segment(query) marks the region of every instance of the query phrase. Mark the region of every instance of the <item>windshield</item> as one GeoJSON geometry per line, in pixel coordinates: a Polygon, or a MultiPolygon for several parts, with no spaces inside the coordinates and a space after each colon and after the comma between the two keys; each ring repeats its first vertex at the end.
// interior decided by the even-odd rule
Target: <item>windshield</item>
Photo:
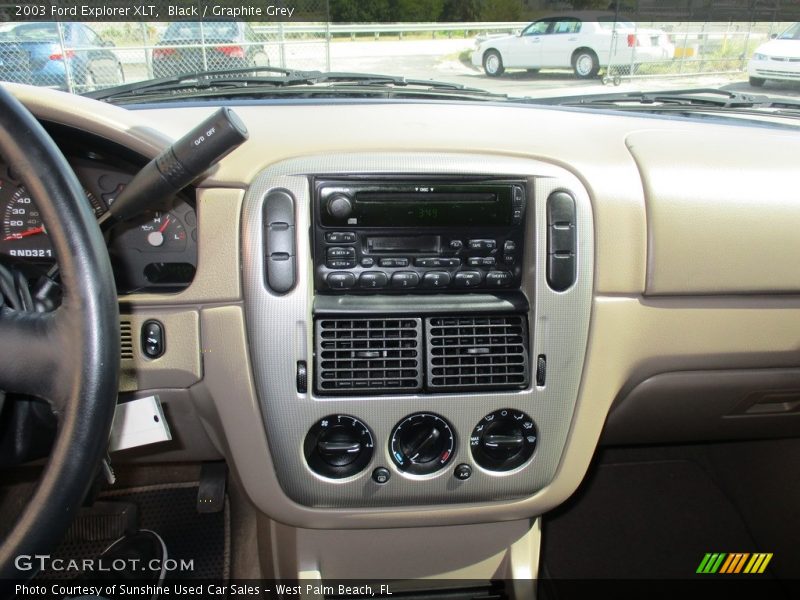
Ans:
{"type": "Polygon", "coordinates": [[[296,95],[301,85],[327,88],[325,94],[354,93],[353,87],[400,87],[402,80],[413,81],[419,92],[423,82],[438,82],[425,98],[445,93],[454,100],[460,94],[473,100],[479,90],[485,99],[510,102],[616,93],[661,92],[699,88],[800,100],[800,23],[769,21],[648,21],[609,11],[553,13],[533,2],[458,2],[447,0],[387,3],[357,3],[338,0],[315,0],[326,21],[288,13],[280,19],[249,20],[214,11],[215,18],[203,21],[186,13],[186,20],[72,21],[17,22],[0,24],[0,81],[30,84],[127,104],[207,98],[240,94],[232,80],[248,78],[248,97],[272,98],[280,79],[293,84],[296,95]],[[196,76],[204,78],[205,93],[180,82],[182,97],[168,96],[166,87],[146,86],[155,81],[196,76]],[[307,72],[348,74],[344,79],[309,77],[307,72]],[[129,89],[124,96],[98,92],[123,85],[129,89]],[[357,80],[360,74],[393,78],[357,80]],[[266,85],[256,93],[254,78],[266,85]],[[777,41],[785,44],[781,49],[770,45],[777,41]],[[300,71],[307,75],[289,78],[300,71]],[[223,80],[229,91],[220,90],[223,80]]]}

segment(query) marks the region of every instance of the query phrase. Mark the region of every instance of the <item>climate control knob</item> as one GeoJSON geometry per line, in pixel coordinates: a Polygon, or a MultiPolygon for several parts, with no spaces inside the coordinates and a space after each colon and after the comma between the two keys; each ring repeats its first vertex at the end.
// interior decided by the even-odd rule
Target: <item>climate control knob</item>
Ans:
{"type": "Polygon", "coordinates": [[[430,413],[416,413],[407,417],[396,425],[392,433],[389,448],[392,459],[397,467],[401,470],[411,474],[423,475],[435,472],[441,469],[452,459],[455,449],[455,435],[449,423],[440,416],[430,413]]]}
{"type": "Polygon", "coordinates": [[[309,466],[314,472],[327,477],[338,479],[353,475],[364,469],[369,463],[372,457],[374,445],[371,432],[359,419],[345,415],[331,415],[320,420],[309,430],[304,442],[304,455],[309,466]]]}
{"type": "Polygon", "coordinates": [[[353,208],[351,199],[347,196],[341,193],[337,193],[330,196],[327,201],[327,210],[330,215],[337,219],[346,219],[352,212],[353,208]]]}
{"type": "Polygon", "coordinates": [[[488,470],[497,471],[506,471],[511,470],[525,463],[533,454],[536,447],[538,437],[536,427],[532,419],[525,413],[509,409],[501,409],[487,415],[474,427],[470,439],[470,446],[473,457],[477,464],[488,470]]]}

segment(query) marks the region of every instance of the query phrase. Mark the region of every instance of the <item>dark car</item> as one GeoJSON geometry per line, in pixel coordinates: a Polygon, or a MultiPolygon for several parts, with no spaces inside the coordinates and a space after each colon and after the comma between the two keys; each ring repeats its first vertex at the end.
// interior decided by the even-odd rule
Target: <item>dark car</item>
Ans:
{"type": "Polygon", "coordinates": [[[60,32],[56,23],[52,22],[6,24],[0,31],[0,80],[26,83],[65,90],[71,89],[78,92],[90,90],[100,86],[117,85],[124,82],[122,65],[114,52],[108,49],[111,43],[103,40],[91,29],[83,23],[62,23],[60,32]]]}
{"type": "Polygon", "coordinates": [[[169,24],[162,38],[152,53],[153,75],[159,77],[188,73],[200,70],[211,70],[270,65],[263,41],[246,22],[174,22],[169,24]]]}

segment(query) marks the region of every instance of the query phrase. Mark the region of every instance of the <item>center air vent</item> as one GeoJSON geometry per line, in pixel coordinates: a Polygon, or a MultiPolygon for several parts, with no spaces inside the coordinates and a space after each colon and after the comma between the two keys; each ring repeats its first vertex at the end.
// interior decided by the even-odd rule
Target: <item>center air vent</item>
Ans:
{"type": "Polygon", "coordinates": [[[316,322],[316,350],[317,364],[316,375],[317,389],[322,392],[333,393],[372,393],[404,391],[416,391],[422,389],[422,347],[421,318],[388,318],[384,319],[321,319],[316,322]]]}
{"type": "Polygon", "coordinates": [[[465,389],[469,390],[486,389],[523,388],[527,385],[529,376],[526,319],[520,315],[451,317],[434,317],[426,319],[428,353],[428,387],[432,390],[465,389]]]}

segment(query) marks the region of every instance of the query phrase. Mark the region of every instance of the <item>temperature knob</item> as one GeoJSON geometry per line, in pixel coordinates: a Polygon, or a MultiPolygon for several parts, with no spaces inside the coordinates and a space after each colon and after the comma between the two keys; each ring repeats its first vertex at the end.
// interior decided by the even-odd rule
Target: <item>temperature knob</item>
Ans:
{"type": "Polygon", "coordinates": [[[449,423],[439,416],[431,413],[416,413],[407,417],[395,426],[390,441],[390,453],[393,461],[400,470],[413,474],[421,475],[432,473],[443,468],[452,458],[455,450],[455,436],[449,423]]]}
{"type": "Polygon", "coordinates": [[[532,456],[536,446],[538,436],[534,422],[526,413],[509,409],[502,409],[486,415],[474,428],[470,438],[470,446],[474,460],[483,468],[494,471],[506,471],[511,470],[523,464],[532,456]]]}
{"type": "Polygon", "coordinates": [[[351,199],[347,196],[338,192],[329,197],[327,201],[327,209],[330,215],[337,219],[343,220],[350,216],[353,208],[351,199]]]}
{"type": "Polygon", "coordinates": [[[314,472],[327,477],[338,479],[353,475],[364,469],[369,463],[372,457],[374,445],[372,436],[368,428],[359,419],[345,415],[331,415],[320,420],[309,430],[304,443],[304,452],[308,465],[314,472]]]}

